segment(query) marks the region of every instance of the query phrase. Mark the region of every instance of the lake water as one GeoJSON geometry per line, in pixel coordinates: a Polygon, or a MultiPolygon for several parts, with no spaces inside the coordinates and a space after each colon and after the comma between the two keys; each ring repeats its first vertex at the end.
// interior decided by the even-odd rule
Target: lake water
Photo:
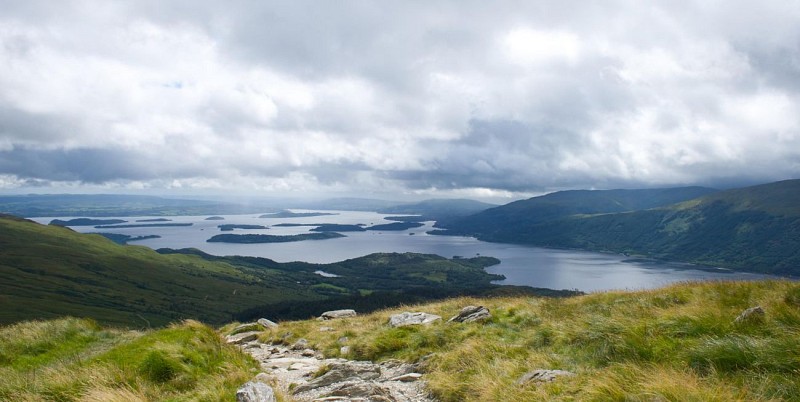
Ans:
{"type": "MultiPolygon", "coordinates": [[[[155,248],[196,248],[213,255],[239,255],[265,257],[281,262],[298,261],[317,263],[330,263],[378,252],[408,252],[436,254],[450,258],[454,256],[470,257],[478,255],[497,257],[502,264],[487,268],[489,272],[505,275],[506,279],[500,284],[523,285],[555,289],[575,289],[588,292],[617,289],[642,289],[658,287],[674,282],[704,280],[754,280],[770,277],[762,275],[733,272],[721,269],[703,268],[687,264],[634,260],[620,255],[578,251],[549,249],[527,246],[485,242],[466,237],[432,236],[424,233],[432,228],[430,221],[423,227],[397,232],[389,231],[343,232],[347,237],[334,239],[285,243],[251,244],[207,243],[207,239],[219,233],[284,235],[306,233],[313,227],[274,227],[281,223],[311,224],[316,223],[361,224],[367,225],[389,223],[383,219],[385,215],[369,212],[337,211],[323,211],[337,213],[337,215],[296,218],[260,218],[256,215],[222,215],[226,220],[205,220],[209,216],[119,217],[132,223],[149,218],[169,218],[171,223],[192,223],[193,226],[98,229],[91,227],[71,227],[78,232],[108,232],[135,236],[158,235],[162,238],[138,241],[130,243],[155,248]],[[269,226],[266,230],[239,230],[222,232],[216,227],[221,224],[249,224],[269,226]]],[[[34,218],[38,223],[49,223],[53,218],[34,218]]],[[[72,217],[59,217],[65,220],[72,217]]]]}

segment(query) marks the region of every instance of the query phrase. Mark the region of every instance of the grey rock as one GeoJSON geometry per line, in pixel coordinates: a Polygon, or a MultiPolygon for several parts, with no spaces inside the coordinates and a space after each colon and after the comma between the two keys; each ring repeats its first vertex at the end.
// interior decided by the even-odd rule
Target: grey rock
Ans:
{"type": "Polygon", "coordinates": [[[258,336],[261,332],[259,331],[250,331],[228,336],[225,341],[229,344],[241,344],[252,341],[256,340],[258,336]]]}
{"type": "Polygon", "coordinates": [[[272,321],[265,318],[261,318],[256,322],[266,329],[270,329],[275,328],[279,326],[278,324],[272,321]]]}
{"type": "Polygon", "coordinates": [[[293,393],[295,394],[304,392],[333,384],[343,382],[349,380],[372,380],[380,377],[380,368],[368,362],[355,362],[350,361],[341,363],[334,363],[330,365],[329,371],[317,378],[309,382],[294,389],[293,393]]]}
{"type": "Polygon", "coordinates": [[[441,319],[441,316],[420,312],[404,312],[402,313],[393,315],[390,317],[389,324],[392,327],[400,327],[412,325],[427,325],[441,319]]]}
{"type": "Polygon", "coordinates": [[[316,355],[316,353],[314,350],[310,349],[304,349],[303,351],[302,349],[301,355],[305,357],[312,357],[316,355]]]}
{"type": "Polygon", "coordinates": [[[372,382],[357,381],[342,384],[337,386],[325,396],[330,397],[342,396],[350,398],[368,398],[369,401],[394,401],[390,391],[376,383],[372,382]]]}
{"type": "Polygon", "coordinates": [[[349,354],[350,350],[350,346],[342,346],[340,349],[340,353],[341,355],[345,355],[349,354]]]}
{"type": "Polygon", "coordinates": [[[334,331],[334,328],[326,326],[323,326],[319,328],[320,333],[321,332],[329,332],[334,331]]]}
{"type": "Polygon", "coordinates": [[[291,346],[292,351],[293,350],[301,351],[309,348],[308,342],[306,339],[302,338],[298,340],[291,346]]]}
{"type": "Polygon", "coordinates": [[[346,344],[349,340],[349,338],[345,336],[341,336],[343,337],[338,338],[337,343],[342,344],[346,344]]]}
{"type": "Polygon", "coordinates": [[[752,323],[764,321],[763,320],[765,316],[765,312],[761,306],[756,306],[745,310],[733,321],[736,323],[752,323]]]}
{"type": "Polygon", "coordinates": [[[462,322],[467,323],[487,320],[491,318],[491,315],[488,309],[482,306],[467,306],[462,309],[458,315],[454,316],[447,321],[450,322],[462,322]]]}
{"type": "Polygon", "coordinates": [[[575,374],[571,372],[562,370],[554,370],[538,369],[529,372],[520,377],[517,381],[517,385],[523,385],[530,382],[549,382],[554,381],[557,377],[564,376],[574,376],[575,374]]]}
{"type": "Polygon", "coordinates": [[[245,384],[236,391],[236,398],[237,402],[276,402],[276,398],[273,389],[268,385],[262,382],[252,382],[252,381],[245,384]]]}
{"type": "Polygon", "coordinates": [[[344,309],[340,310],[327,311],[325,312],[317,319],[322,320],[326,320],[346,318],[358,316],[357,315],[356,311],[351,309],[344,309]]]}
{"type": "Polygon", "coordinates": [[[254,322],[250,322],[252,323],[247,323],[241,324],[234,328],[231,332],[232,334],[236,334],[242,332],[250,332],[259,330],[258,324],[254,322]]]}
{"type": "Polygon", "coordinates": [[[257,374],[253,380],[253,382],[260,382],[269,384],[273,379],[269,374],[262,372],[261,372],[257,374]]]}
{"type": "Polygon", "coordinates": [[[390,379],[390,381],[411,382],[416,381],[422,378],[422,374],[418,373],[409,373],[407,374],[401,375],[390,379]]]}

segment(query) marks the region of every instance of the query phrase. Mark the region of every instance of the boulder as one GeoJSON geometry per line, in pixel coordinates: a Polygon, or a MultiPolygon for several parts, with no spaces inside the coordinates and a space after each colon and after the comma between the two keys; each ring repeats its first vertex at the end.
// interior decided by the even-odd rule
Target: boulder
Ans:
{"type": "Polygon", "coordinates": [[[327,311],[321,314],[321,316],[317,319],[325,321],[326,320],[346,318],[358,316],[357,315],[356,311],[351,309],[344,309],[340,310],[327,311]]]}
{"type": "Polygon", "coordinates": [[[254,323],[246,323],[239,325],[232,330],[230,334],[235,334],[245,332],[250,332],[259,330],[260,328],[257,323],[253,322],[254,323]]]}
{"type": "Polygon", "coordinates": [[[309,345],[307,340],[303,338],[299,338],[291,347],[291,350],[301,351],[307,349],[309,349],[309,345]]]}
{"type": "Polygon", "coordinates": [[[368,362],[362,362],[346,361],[346,362],[330,364],[329,369],[326,373],[311,381],[294,389],[293,393],[297,394],[333,384],[353,380],[373,380],[379,378],[381,373],[379,367],[368,362]]]}
{"type": "Polygon", "coordinates": [[[754,323],[763,321],[765,316],[765,312],[761,306],[756,306],[745,310],[733,321],[736,323],[754,323]]]}
{"type": "Polygon", "coordinates": [[[334,397],[338,396],[350,398],[366,398],[370,401],[394,401],[390,391],[378,384],[371,382],[357,381],[359,382],[349,382],[337,386],[325,396],[334,397]]]}
{"type": "Polygon", "coordinates": [[[279,326],[278,324],[272,321],[265,318],[261,318],[256,322],[266,329],[270,329],[275,328],[279,326]]]}
{"type": "Polygon", "coordinates": [[[462,322],[466,323],[487,320],[491,318],[491,315],[488,309],[482,306],[467,306],[462,309],[458,315],[454,316],[447,321],[450,322],[462,322]]]}
{"type": "Polygon", "coordinates": [[[252,382],[252,381],[245,384],[236,391],[236,398],[237,402],[277,402],[273,389],[268,385],[262,382],[252,382]]]}
{"type": "Polygon", "coordinates": [[[392,327],[400,327],[412,325],[427,325],[441,319],[441,316],[420,312],[404,312],[402,313],[393,315],[390,317],[389,324],[392,327]]]}
{"type": "Polygon", "coordinates": [[[549,382],[554,381],[557,377],[564,376],[574,376],[575,374],[571,372],[562,370],[554,370],[538,369],[529,372],[520,377],[517,381],[517,385],[523,385],[530,382],[549,382]]]}
{"type": "Polygon", "coordinates": [[[256,340],[261,332],[259,331],[248,331],[250,332],[245,332],[228,336],[225,341],[229,344],[241,344],[252,341],[256,340]]]}

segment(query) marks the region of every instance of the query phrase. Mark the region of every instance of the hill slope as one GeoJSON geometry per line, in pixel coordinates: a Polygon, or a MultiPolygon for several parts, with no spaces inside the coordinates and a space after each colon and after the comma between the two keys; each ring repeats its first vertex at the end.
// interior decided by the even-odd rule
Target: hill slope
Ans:
{"type": "MultiPolygon", "coordinates": [[[[628,212],[556,215],[543,220],[538,217],[526,220],[516,210],[496,208],[485,213],[493,212],[497,217],[491,223],[487,223],[487,215],[471,217],[451,226],[453,234],[473,235],[483,240],[531,244],[548,247],[573,248],[624,253],[767,273],[793,275],[800,274],[800,179],[714,193],[670,206],[628,212]],[[497,224],[513,219],[515,223],[497,224]]],[[[569,208],[556,203],[562,212],[569,208]]]]}
{"type": "Polygon", "coordinates": [[[34,222],[8,216],[0,216],[0,324],[35,318],[49,318],[69,315],[94,318],[102,322],[137,327],[161,325],[184,318],[195,318],[211,323],[227,322],[246,313],[274,313],[277,308],[282,316],[307,316],[319,313],[340,299],[359,303],[369,309],[418,300],[425,300],[459,294],[477,294],[499,288],[489,283],[499,277],[485,272],[484,267],[499,262],[491,257],[454,260],[432,255],[410,254],[376,254],[332,264],[280,263],[264,258],[211,256],[195,250],[164,250],[160,253],[145,247],[118,245],[99,235],[80,234],[64,227],[41,225],[34,222]],[[340,277],[323,277],[315,271],[324,271],[340,277]]]}

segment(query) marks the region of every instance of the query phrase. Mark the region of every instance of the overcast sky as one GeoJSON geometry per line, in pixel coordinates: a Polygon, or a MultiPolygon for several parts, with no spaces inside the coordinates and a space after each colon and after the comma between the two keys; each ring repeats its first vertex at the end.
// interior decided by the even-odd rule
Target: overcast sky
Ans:
{"type": "Polygon", "coordinates": [[[64,1],[0,0],[0,192],[115,192],[282,195],[329,194],[379,198],[404,197],[517,197],[568,188],[628,188],[698,184],[722,187],[800,177],[800,2],[796,1],[452,1],[64,1]]]}

